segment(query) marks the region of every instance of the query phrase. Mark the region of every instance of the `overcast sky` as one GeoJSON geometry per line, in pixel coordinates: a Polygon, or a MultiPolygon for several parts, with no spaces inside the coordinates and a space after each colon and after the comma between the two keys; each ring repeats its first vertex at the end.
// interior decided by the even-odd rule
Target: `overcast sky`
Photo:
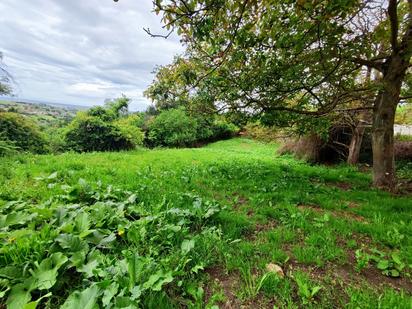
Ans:
{"type": "Polygon", "coordinates": [[[123,94],[133,98],[132,109],[142,109],[149,103],[142,93],[154,78],[152,72],[156,65],[166,64],[171,62],[175,54],[181,53],[183,49],[176,36],[168,39],[149,37],[142,29],[148,27],[152,32],[163,33],[160,17],[152,13],[152,0],[120,0],[116,3],[111,0],[0,0],[0,50],[4,55],[4,63],[17,82],[16,93],[18,97],[43,101],[84,105],[102,104],[105,99],[117,97],[123,94]]]}

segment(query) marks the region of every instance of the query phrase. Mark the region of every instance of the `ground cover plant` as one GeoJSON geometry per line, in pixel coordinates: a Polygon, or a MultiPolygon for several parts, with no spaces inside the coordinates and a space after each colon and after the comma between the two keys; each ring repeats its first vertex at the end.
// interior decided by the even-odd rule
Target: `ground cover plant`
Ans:
{"type": "MultiPolygon", "coordinates": [[[[126,152],[67,153],[59,155],[19,155],[0,159],[0,304],[9,308],[167,308],[374,308],[412,308],[412,204],[410,195],[395,195],[371,188],[371,174],[348,166],[317,166],[276,154],[277,146],[240,138],[219,142],[197,149],[142,149],[126,152]]],[[[402,166],[403,175],[410,175],[409,164],[402,166]]]]}

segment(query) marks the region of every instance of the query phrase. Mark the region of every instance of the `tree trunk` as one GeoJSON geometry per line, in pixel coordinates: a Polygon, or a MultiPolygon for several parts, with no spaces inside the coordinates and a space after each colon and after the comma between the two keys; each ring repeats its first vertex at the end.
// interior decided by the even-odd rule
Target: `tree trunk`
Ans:
{"type": "Polygon", "coordinates": [[[382,88],[379,92],[374,103],[373,109],[372,138],[373,162],[373,182],[376,187],[388,189],[393,189],[395,184],[394,138],[394,126],[395,112],[399,101],[401,88],[407,66],[402,58],[398,55],[393,55],[387,63],[387,67],[383,75],[382,84],[382,88]]]}
{"type": "Polygon", "coordinates": [[[398,101],[390,94],[386,91],[384,91],[378,95],[375,104],[373,114],[372,144],[373,158],[373,182],[376,187],[391,189],[394,187],[395,181],[394,143],[394,124],[395,112],[398,101]]]}
{"type": "MultiPolygon", "coordinates": [[[[363,140],[365,130],[365,126],[368,120],[370,123],[370,114],[366,111],[364,111],[359,114],[359,119],[356,124],[355,128],[353,130],[351,140],[349,147],[349,153],[347,159],[347,163],[353,165],[357,164],[359,161],[360,152],[363,140]]],[[[366,72],[365,79],[366,86],[371,80],[372,68],[368,68],[366,72]]]]}
{"type": "Polygon", "coordinates": [[[354,128],[349,147],[349,152],[347,160],[347,163],[353,165],[358,163],[363,137],[365,130],[365,125],[361,119],[357,124],[355,128],[354,128]]]}

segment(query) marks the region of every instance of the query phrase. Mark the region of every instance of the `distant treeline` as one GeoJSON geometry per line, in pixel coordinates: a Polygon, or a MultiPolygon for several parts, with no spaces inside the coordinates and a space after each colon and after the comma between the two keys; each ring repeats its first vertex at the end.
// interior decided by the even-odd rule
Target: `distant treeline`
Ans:
{"type": "Polygon", "coordinates": [[[237,126],[226,120],[225,115],[192,113],[181,107],[159,110],[152,106],[144,112],[129,113],[129,99],[124,96],[115,100],[106,102],[105,106],[97,106],[73,115],[68,114],[63,117],[61,113],[51,110],[49,114],[36,114],[33,118],[27,111],[23,113],[13,106],[0,110],[0,156],[20,152],[45,153],[55,153],[67,151],[87,152],[92,151],[110,151],[129,150],[138,147],[192,147],[205,143],[234,136],[239,130],[237,126]],[[48,122],[44,122],[45,116],[48,122]]]}

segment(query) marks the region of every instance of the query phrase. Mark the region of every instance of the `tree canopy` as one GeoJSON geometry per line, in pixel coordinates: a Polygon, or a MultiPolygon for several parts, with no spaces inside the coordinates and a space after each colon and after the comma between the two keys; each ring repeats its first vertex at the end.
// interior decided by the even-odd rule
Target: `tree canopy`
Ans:
{"type": "Polygon", "coordinates": [[[164,18],[165,28],[177,31],[187,47],[186,56],[196,66],[195,77],[189,88],[191,92],[201,92],[206,86],[214,91],[213,97],[216,104],[276,121],[296,120],[296,114],[318,117],[333,112],[343,112],[355,110],[373,109],[374,181],[377,186],[392,186],[394,182],[393,143],[393,126],[395,111],[400,99],[401,89],[408,77],[412,47],[412,1],[386,1],[364,0],[317,1],[301,0],[297,1],[253,0],[178,0],[174,1],[156,0],[153,9],[164,18]],[[366,82],[361,77],[369,70],[373,70],[374,77],[366,82]]]}

